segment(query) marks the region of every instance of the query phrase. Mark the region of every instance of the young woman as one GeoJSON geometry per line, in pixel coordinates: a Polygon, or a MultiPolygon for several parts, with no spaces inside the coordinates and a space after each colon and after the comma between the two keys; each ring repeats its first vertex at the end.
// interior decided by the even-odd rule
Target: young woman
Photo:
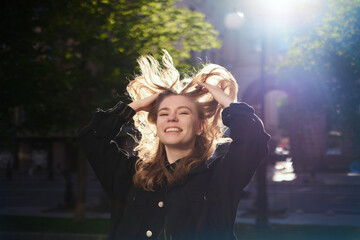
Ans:
{"type": "Polygon", "coordinates": [[[79,137],[81,145],[101,183],[106,192],[113,201],[109,239],[235,239],[233,228],[241,191],[249,182],[258,165],[268,152],[267,142],[269,138],[260,119],[254,114],[254,109],[245,103],[236,103],[237,85],[232,75],[225,69],[217,65],[207,65],[194,77],[180,80],[178,71],[174,67],[170,56],[165,52],[162,66],[151,56],[140,57],[139,61],[141,72],[128,86],[128,91],[133,101],[130,105],[120,102],[107,111],[97,111],[94,115],[92,122],[82,130],[79,137]],[[129,157],[122,152],[113,140],[121,129],[122,125],[133,118],[141,137],[136,148],[137,157],[129,157]],[[214,157],[215,148],[219,144],[231,141],[228,151],[222,156],[214,157]],[[230,128],[230,138],[223,138],[226,126],[230,128]]]}

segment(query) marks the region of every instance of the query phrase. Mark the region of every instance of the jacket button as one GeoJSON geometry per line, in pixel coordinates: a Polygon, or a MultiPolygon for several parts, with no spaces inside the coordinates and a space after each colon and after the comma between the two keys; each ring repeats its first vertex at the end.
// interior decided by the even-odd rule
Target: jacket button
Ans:
{"type": "Polygon", "coordinates": [[[164,207],[164,202],[163,201],[159,201],[158,204],[158,205],[160,208],[164,207]]]}
{"type": "Polygon", "coordinates": [[[92,131],[95,133],[93,134],[97,134],[97,131],[96,130],[92,131]]]}
{"type": "Polygon", "coordinates": [[[148,230],[146,233],[147,238],[148,237],[151,237],[152,235],[152,231],[148,230]]]}

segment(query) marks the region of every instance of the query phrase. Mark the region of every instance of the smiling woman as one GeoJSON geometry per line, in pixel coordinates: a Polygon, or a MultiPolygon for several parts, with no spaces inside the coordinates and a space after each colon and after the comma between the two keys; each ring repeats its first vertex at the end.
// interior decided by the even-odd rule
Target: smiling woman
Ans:
{"type": "Polygon", "coordinates": [[[127,89],[133,101],[128,105],[120,102],[112,109],[95,113],[93,121],[81,131],[79,138],[82,146],[103,187],[113,202],[110,239],[142,239],[146,238],[163,239],[235,239],[233,227],[241,191],[250,180],[260,162],[268,152],[267,143],[269,136],[264,130],[262,122],[254,113],[254,109],[245,103],[235,103],[237,84],[232,75],[223,67],[212,64],[207,65],[192,78],[180,80],[178,72],[173,65],[170,55],[165,51],[162,66],[153,58],[147,55],[138,59],[142,73],[130,82],[127,89]],[[128,122],[132,117],[141,137],[136,148],[137,157],[129,158],[120,151],[113,140],[124,123],[128,122]],[[215,158],[210,157],[214,154],[217,144],[232,141],[226,155],[215,158]],[[223,138],[227,126],[231,131],[230,138],[223,138]]]}
{"type": "Polygon", "coordinates": [[[172,62],[171,57],[166,51],[163,57],[163,69],[156,60],[149,56],[142,56],[138,61],[142,72],[129,85],[127,89],[134,101],[130,105],[137,113],[134,117],[135,125],[141,133],[141,139],[137,148],[139,158],[137,172],[134,177],[136,185],[145,189],[153,191],[156,185],[163,185],[164,181],[171,184],[184,178],[189,171],[208,159],[213,155],[217,144],[231,141],[231,139],[222,137],[226,129],[220,119],[222,109],[234,102],[237,94],[237,84],[231,73],[221,66],[213,64],[208,64],[192,78],[180,79],[179,74],[172,62]],[[158,128],[164,126],[176,126],[176,124],[184,124],[185,119],[189,127],[178,133],[166,133],[158,128]],[[165,171],[167,164],[175,162],[180,159],[174,172],[165,171]],[[190,113],[185,117],[179,117],[180,113],[190,113]],[[185,107],[191,111],[186,112],[177,110],[185,110],[179,106],[185,107]],[[194,134],[201,126],[201,134],[194,134]],[[147,111],[138,111],[145,108],[151,108],[147,111]],[[153,94],[160,94],[154,99],[153,94]],[[177,141],[177,144],[169,144],[177,141]],[[168,116],[159,116],[163,114],[168,116]],[[174,116],[176,121],[174,125],[174,116]]]}

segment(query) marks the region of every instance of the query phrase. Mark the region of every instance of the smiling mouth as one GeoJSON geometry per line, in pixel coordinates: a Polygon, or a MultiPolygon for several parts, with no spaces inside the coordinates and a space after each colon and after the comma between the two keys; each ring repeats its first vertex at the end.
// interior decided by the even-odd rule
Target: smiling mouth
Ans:
{"type": "Polygon", "coordinates": [[[166,133],[171,132],[180,132],[183,130],[179,128],[169,127],[171,128],[166,128],[165,131],[166,133]]]}

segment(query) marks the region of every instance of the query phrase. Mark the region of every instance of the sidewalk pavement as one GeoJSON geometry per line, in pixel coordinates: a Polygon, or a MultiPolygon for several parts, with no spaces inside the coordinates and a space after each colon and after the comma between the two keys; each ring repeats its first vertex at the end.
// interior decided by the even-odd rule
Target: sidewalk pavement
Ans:
{"type": "MultiPolygon", "coordinates": [[[[303,214],[291,213],[280,219],[269,219],[269,225],[278,224],[295,225],[340,226],[351,226],[360,227],[360,215],[337,215],[315,214],[303,214]]],[[[42,233],[18,232],[0,232],[0,240],[106,240],[107,236],[100,234],[86,234],[42,233]]],[[[72,218],[74,213],[66,212],[68,213],[62,212],[55,213],[46,211],[48,209],[40,208],[24,208],[26,209],[18,208],[4,208],[0,210],[0,215],[13,215],[23,216],[25,211],[29,216],[46,217],[51,217],[72,218]]],[[[110,214],[89,212],[86,215],[87,218],[109,218],[110,214]]],[[[238,223],[255,224],[255,218],[243,218],[238,217],[235,222],[238,223]]]]}
{"type": "MultiPolygon", "coordinates": [[[[304,225],[327,226],[351,226],[360,227],[360,215],[342,214],[336,214],[331,212],[319,214],[297,212],[289,212],[281,218],[269,218],[269,224],[304,225]]],[[[310,184],[330,186],[339,186],[343,185],[360,186],[360,174],[334,173],[319,173],[313,178],[304,174],[297,175],[296,179],[292,181],[274,182],[269,178],[268,185],[279,184],[284,186],[289,185],[303,185],[310,184]]],[[[72,234],[33,233],[22,233],[0,232],[0,240],[12,240],[16,239],[27,240],[51,240],[71,240],[75,239],[80,240],[106,240],[106,235],[72,234]]],[[[0,208],[0,215],[23,216],[49,217],[62,218],[73,218],[73,212],[55,211],[50,211],[48,207],[16,207],[4,206],[0,208]]],[[[110,213],[101,213],[88,211],[86,214],[86,218],[99,218],[110,219],[110,213]]],[[[255,218],[237,217],[235,222],[239,223],[254,224],[255,218]]],[[[13,184],[20,183],[26,180],[25,177],[16,176],[14,179],[13,184]]],[[[0,181],[0,185],[4,183],[7,184],[8,182],[2,178],[0,181]]],[[[240,216],[242,212],[238,212],[238,216],[240,216]]]]}
{"type": "MultiPolygon", "coordinates": [[[[288,213],[284,218],[269,219],[269,222],[275,224],[305,225],[337,226],[360,226],[360,215],[329,214],[297,213],[288,213]]],[[[23,216],[47,217],[62,218],[73,218],[74,214],[71,212],[50,212],[45,208],[28,207],[24,208],[16,207],[5,207],[0,210],[0,215],[23,216]]],[[[110,213],[86,212],[86,218],[99,218],[110,219],[110,213]]],[[[237,223],[254,223],[254,218],[237,217],[236,220],[237,223]]]]}
{"type": "MultiPolygon", "coordinates": [[[[288,213],[284,218],[269,219],[269,224],[293,225],[305,225],[326,226],[351,226],[360,227],[360,215],[355,215],[333,214],[329,214],[299,213],[288,213]]],[[[255,224],[255,218],[249,218],[237,217],[236,220],[237,223],[242,223],[255,224]]]]}
{"type": "MultiPolygon", "coordinates": [[[[355,226],[360,227],[360,215],[340,214],[335,214],[330,212],[321,214],[317,213],[287,213],[284,217],[280,218],[269,218],[269,223],[272,224],[305,225],[333,226],[355,226]]],[[[46,208],[28,207],[5,207],[0,209],[0,215],[23,216],[28,216],[56,218],[73,218],[74,214],[71,212],[56,212],[50,211],[46,208]]],[[[110,219],[110,213],[89,212],[89,210],[86,214],[86,218],[96,219],[97,218],[110,219]]],[[[245,217],[239,217],[242,212],[238,212],[238,216],[236,219],[236,223],[246,223],[251,224],[255,222],[255,218],[245,217]]]]}

